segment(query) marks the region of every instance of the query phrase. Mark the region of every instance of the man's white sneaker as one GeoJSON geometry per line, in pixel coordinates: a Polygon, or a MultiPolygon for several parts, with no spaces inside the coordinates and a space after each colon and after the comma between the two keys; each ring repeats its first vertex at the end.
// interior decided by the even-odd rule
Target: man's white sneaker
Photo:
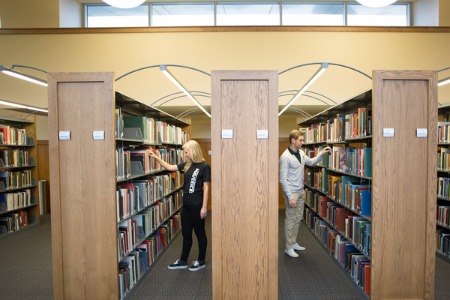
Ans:
{"type": "Polygon", "coordinates": [[[297,243],[293,245],[293,249],[298,251],[302,251],[306,250],[306,248],[301,246],[297,243]]]}
{"type": "Polygon", "coordinates": [[[293,248],[289,249],[285,249],[284,252],[284,253],[291,257],[299,257],[299,255],[295,252],[293,248]]]}

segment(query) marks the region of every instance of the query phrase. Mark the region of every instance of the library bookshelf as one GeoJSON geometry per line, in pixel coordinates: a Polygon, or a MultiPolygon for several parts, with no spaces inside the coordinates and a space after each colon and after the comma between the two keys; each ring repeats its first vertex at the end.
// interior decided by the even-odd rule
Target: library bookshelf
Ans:
{"type": "Polygon", "coordinates": [[[320,163],[313,167],[305,166],[305,190],[306,194],[305,213],[305,222],[308,227],[322,243],[324,247],[350,276],[366,295],[370,295],[370,260],[371,246],[370,242],[371,220],[371,180],[372,105],[372,91],[367,91],[306,120],[302,121],[299,125],[304,128],[305,136],[305,153],[310,157],[314,157],[326,146],[330,146],[332,150],[329,155],[325,155],[320,163]]]}
{"type": "Polygon", "coordinates": [[[450,152],[450,120],[449,116],[450,112],[450,105],[438,106],[438,123],[437,127],[438,131],[438,162],[437,195],[437,208],[436,231],[436,251],[439,256],[449,261],[450,259],[450,196],[449,192],[450,174],[450,162],[449,158],[450,152]]]}
{"type": "Polygon", "coordinates": [[[49,79],[49,142],[52,213],[52,241],[54,288],[54,299],[123,299],[130,295],[141,278],[147,274],[153,263],[180,229],[180,218],[182,178],[178,172],[166,172],[149,157],[149,150],[154,152],[173,164],[179,163],[183,158],[181,146],[189,136],[181,129],[189,125],[185,122],[146,105],[114,90],[113,73],[50,73],[49,79]]]}
{"type": "Polygon", "coordinates": [[[436,73],[432,71],[373,71],[373,89],[300,123],[311,135],[306,146],[311,155],[326,143],[334,148],[327,160],[322,161],[322,166],[305,169],[305,183],[309,187],[305,220],[307,224],[323,243],[327,250],[371,299],[434,299],[434,271],[436,223],[436,152],[437,92],[436,73]],[[367,117],[360,117],[359,122],[353,123],[355,117],[364,115],[364,111],[368,112],[367,117]],[[358,191],[353,185],[364,186],[358,191]],[[363,131],[354,136],[360,127],[363,131]]]}
{"type": "Polygon", "coordinates": [[[4,237],[10,234],[40,223],[39,199],[37,189],[37,182],[36,178],[38,174],[37,165],[37,151],[35,145],[36,137],[35,116],[31,115],[21,119],[19,116],[0,116],[0,236],[4,237]]]}
{"type": "Polygon", "coordinates": [[[212,113],[213,117],[211,125],[212,166],[212,205],[213,209],[212,224],[212,298],[216,300],[223,299],[278,299],[278,293],[278,221],[278,150],[278,71],[218,70],[212,72],[212,113]]]}

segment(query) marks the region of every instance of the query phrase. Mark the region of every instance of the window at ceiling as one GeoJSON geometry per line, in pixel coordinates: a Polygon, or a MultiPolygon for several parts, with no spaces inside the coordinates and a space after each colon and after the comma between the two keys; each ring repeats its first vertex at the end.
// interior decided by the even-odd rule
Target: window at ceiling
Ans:
{"type": "Polygon", "coordinates": [[[409,26],[409,6],[405,3],[396,5],[392,5],[382,8],[370,8],[359,5],[353,4],[349,4],[347,7],[347,25],[352,26],[409,26]]]}
{"type": "Polygon", "coordinates": [[[270,3],[250,3],[228,2],[229,3],[221,2],[217,2],[217,26],[246,26],[250,25],[257,26],[275,26],[280,25],[280,4],[276,2],[270,3]]]}
{"type": "Polygon", "coordinates": [[[153,3],[147,2],[135,8],[127,9],[115,8],[105,4],[85,4],[86,27],[127,27],[170,26],[311,26],[410,26],[410,3],[397,3],[384,8],[368,8],[354,2],[286,2],[275,1],[273,2],[188,2],[153,3]]]}
{"type": "Polygon", "coordinates": [[[214,3],[198,3],[194,4],[180,3],[158,3],[150,5],[150,14],[151,26],[214,26],[214,3]]]}
{"type": "Polygon", "coordinates": [[[344,15],[345,7],[344,3],[320,3],[316,4],[306,3],[284,3],[282,8],[282,25],[289,26],[345,26],[345,20],[344,15]]]}
{"type": "Polygon", "coordinates": [[[145,4],[134,8],[126,9],[117,8],[107,5],[85,5],[86,27],[92,28],[105,27],[145,27],[149,26],[148,8],[145,4]]]}

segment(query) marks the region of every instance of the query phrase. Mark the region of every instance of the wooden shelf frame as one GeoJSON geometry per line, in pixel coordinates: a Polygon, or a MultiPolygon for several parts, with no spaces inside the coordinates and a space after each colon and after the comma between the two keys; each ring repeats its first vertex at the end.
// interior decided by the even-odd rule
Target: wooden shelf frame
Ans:
{"type": "MultiPolygon", "coordinates": [[[[117,143],[129,145],[145,145],[142,140],[125,141],[115,137],[115,109],[119,106],[128,114],[143,115],[160,119],[177,126],[187,126],[187,123],[114,91],[114,74],[109,72],[96,73],[48,73],[49,91],[49,148],[51,185],[53,285],[55,299],[117,299],[121,297],[119,289],[118,243],[119,225],[123,220],[118,221],[118,204],[116,198],[117,184],[139,177],[128,178],[122,181],[116,179],[116,149],[117,143]]],[[[145,178],[165,172],[141,174],[139,178],[145,178]]]]}

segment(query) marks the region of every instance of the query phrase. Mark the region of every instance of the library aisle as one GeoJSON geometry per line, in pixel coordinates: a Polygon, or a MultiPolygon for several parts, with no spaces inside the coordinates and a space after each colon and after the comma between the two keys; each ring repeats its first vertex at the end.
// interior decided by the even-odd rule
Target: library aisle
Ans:
{"type": "MultiPolygon", "coordinates": [[[[41,225],[17,233],[0,240],[0,298],[4,300],[53,299],[53,295],[51,251],[51,219],[49,214],[41,217],[41,225]]],[[[307,249],[297,258],[291,258],[283,253],[283,232],[284,210],[280,210],[279,221],[280,234],[279,253],[279,300],[296,299],[366,299],[362,293],[340,269],[305,226],[301,225],[299,235],[299,240],[307,249]]],[[[127,299],[133,300],[146,299],[211,299],[212,292],[211,277],[211,247],[207,254],[207,267],[197,272],[192,272],[188,270],[168,270],[166,266],[178,258],[181,248],[182,240],[181,233],[174,241],[170,248],[159,258],[149,274],[143,278],[139,285],[127,299]]],[[[439,300],[450,299],[450,264],[437,256],[436,261],[436,276],[435,299],[439,300]]],[[[198,252],[195,239],[190,259],[195,261],[198,252]]],[[[206,226],[209,239],[211,239],[211,222],[209,213],[206,226]]]]}

